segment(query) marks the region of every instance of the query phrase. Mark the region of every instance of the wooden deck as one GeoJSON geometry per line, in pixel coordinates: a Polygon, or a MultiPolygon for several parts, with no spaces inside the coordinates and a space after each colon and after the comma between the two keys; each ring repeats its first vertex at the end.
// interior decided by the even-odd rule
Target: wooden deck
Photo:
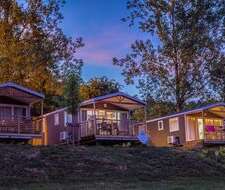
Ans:
{"type": "Polygon", "coordinates": [[[204,139],[203,144],[208,145],[225,145],[225,140],[205,140],[204,139]]]}
{"type": "Polygon", "coordinates": [[[100,140],[107,141],[105,140],[112,141],[138,141],[138,140],[137,136],[109,136],[97,135],[95,136],[96,140],[100,140]]]}
{"type": "Polygon", "coordinates": [[[92,137],[91,140],[95,139],[97,141],[138,141],[138,137],[137,137],[140,131],[144,129],[146,127],[142,124],[138,123],[126,123],[129,125],[117,125],[123,123],[116,120],[111,121],[106,123],[102,123],[98,122],[95,127],[95,122],[92,120],[89,121],[87,121],[80,124],[80,139],[89,139],[88,137],[92,137]]]}
{"type": "Polygon", "coordinates": [[[41,131],[41,129],[33,125],[31,118],[18,118],[10,117],[12,118],[7,118],[3,117],[5,118],[0,118],[0,139],[27,139],[38,138],[42,136],[41,131]]]}
{"type": "Polygon", "coordinates": [[[40,134],[26,134],[10,133],[0,133],[0,139],[26,139],[28,140],[34,138],[39,138],[43,136],[40,134]]]}

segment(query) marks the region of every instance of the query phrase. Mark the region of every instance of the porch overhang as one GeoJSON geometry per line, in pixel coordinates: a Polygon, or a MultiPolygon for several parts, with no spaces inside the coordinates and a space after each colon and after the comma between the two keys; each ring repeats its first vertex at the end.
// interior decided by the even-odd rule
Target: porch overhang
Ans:
{"type": "Polygon", "coordinates": [[[211,116],[216,116],[220,118],[225,118],[225,103],[216,103],[214,104],[210,104],[212,105],[205,106],[199,109],[197,109],[193,111],[186,114],[186,115],[199,114],[205,114],[202,116],[206,116],[208,112],[209,113],[213,115],[211,116]]]}
{"type": "Polygon", "coordinates": [[[80,107],[83,107],[95,104],[102,103],[107,107],[107,104],[109,104],[113,105],[117,107],[119,107],[126,110],[133,110],[145,107],[146,103],[142,101],[137,98],[133,97],[121,92],[116,92],[118,93],[114,93],[103,96],[101,96],[91,99],[85,101],[80,104],[80,107]]]}
{"type": "Polygon", "coordinates": [[[42,101],[44,99],[44,95],[35,91],[32,90],[19,85],[11,82],[7,82],[9,83],[0,84],[0,96],[4,97],[8,97],[23,103],[28,104],[34,104],[34,103],[42,101]]]}

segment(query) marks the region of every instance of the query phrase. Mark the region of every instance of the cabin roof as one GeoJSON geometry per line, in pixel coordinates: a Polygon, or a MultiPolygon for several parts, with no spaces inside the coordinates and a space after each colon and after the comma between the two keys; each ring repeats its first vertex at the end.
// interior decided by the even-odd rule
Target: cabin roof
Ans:
{"type": "Polygon", "coordinates": [[[160,117],[155,118],[153,119],[147,120],[147,124],[148,123],[164,119],[172,118],[173,117],[177,117],[188,114],[192,114],[204,111],[205,110],[206,110],[217,107],[225,107],[225,103],[223,102],[219,102],[221,103],[216,103],[205,105],[207,106],[202,106],[197,108],[185,111],[172,114],[160,117]]]}
{"type": "Polygon", "coordinates": [[[17,84],[12,82],[8,82],[6,83],[0,84],[0,96],[4,96],[13,98],[14,99],[23,102],[27,104],[38,102],[43,99],[45,98],[44,94],[40,93],[30,89],[17,84]]]}
{"type": "Polygon", "coordinates": [[[30,89],[17,84],[12,82],[8,82],[6,83],[0,84],[0,88],[4,88],[8,87],[15,88],[17,89],[25,92],[38,97],[40,98],[44,98],[45,97],[44,94],[34,91],[30,89]]]}
{"type": "Polygon", "coordinates": [[[131,110],[135,109],[140,108],[146,105],[147,104],[143,101],[137,98],[131,96],[122,92],[115,92],[117,93],[112,93],[107,95],[101,96],[96,97],[82,102],[80,105],[81,107],[83,106],[92,105],[92,104],[101,102],[106,103],[114,104],[114,105],[122,108],[127,110],[131,110]]]}

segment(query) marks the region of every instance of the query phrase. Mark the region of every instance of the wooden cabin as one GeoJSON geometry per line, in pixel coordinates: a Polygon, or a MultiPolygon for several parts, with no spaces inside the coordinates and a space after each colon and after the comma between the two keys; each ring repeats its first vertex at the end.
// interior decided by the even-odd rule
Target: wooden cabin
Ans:
{"type": "Polygon", "coordinates": [[[152,145],[157,146],[188,146],[193,147],[197,145],[201,145],[205,144],[209,145],[214,144],[225,144],[225,103],[215,103],[217,104],[212,104],[199,108],[187,111],[166,116],[153,119],[147,121],[147,132],[150,137],[152,145]]]}
{"type": "MultiPolygon", "coordinates": [[[[34,144],[36,143],[41,144],[42,136],[42,129],[36,127],[33,123],[31,112],[31,109],[34,104],[39,103],[43,104],[44,95],[42,94],[14,83],[9,82],[0,85],[0,140],[3,141],[9,140],[20,141],[29,141],[34,144]]],[[[43,114],[43,105],[41,111],[43,114]]]]}
{"type": "Polygon", "coordinates": [[[60,143],[73,142],[75,141],[77,143],[90,141],[123,141],[138,141],[137,137],[141,130],[145,130],[145,126],[142,122],[141,124],[132,120],[131,117],[132,112],[137,109],[142,109],[145,107],[145,103],[138,99],[121,92],[111,94],[94,98],[83,102],[79,105],[79,109],[75,115],[70,114],[67,108],[60,109],[50,113],[45,114],[38,120],[37,120],[36,124],[43,127],[43,139],[44,145],[48,145],[60,143]]]}

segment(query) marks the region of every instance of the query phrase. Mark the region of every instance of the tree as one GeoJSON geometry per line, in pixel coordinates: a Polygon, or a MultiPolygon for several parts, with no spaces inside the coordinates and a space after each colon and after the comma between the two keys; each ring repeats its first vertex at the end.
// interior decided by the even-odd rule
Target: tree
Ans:
{"type": "Polygon", "coordinates": [[[119,83],[114,80],[111,80],[104,76],[102,77],[96,77],[91,79],[87,82],[82,84],[80,90],[81,99],[84,100],[90,99],[91,98],[108,94],[117,92],[120,90],[121,86],[119,83]]]}
{"type": "Polygon", "coordinates": [[[214,97],[218,97],[217,100],[225,102],[225,54],[218,59],[219,60],[212,62],[209,69],[210,73],[210,79],[212,89],[211,93],[213,93],[214,97]]]}
{"type": "Polygon", "coordinates": [[[0,76],[0,82],[13,81],[45,93],[48,101],[51,102],[54,100],[50,97],[62,95],[63,89],[63,76],[70,70],[81,66],[83,62],[75,57],[77,49],[83,46],[82,38],[80,38],[73,40],[65,35],[59,26],[59,25],[63,18],[60,9],[63,5],[64,0],[26,0],[22,1],[16,0],[6,0],[4,1],[0,1],[0,76]]]}
{"type": "MultiPolygon", "coordinates": [[[[80,100],[80,92],[79,94],[81,78],[80,77],[80,69],[73,69],[75,70],[70,70],[67,74],[66,78],[65,79],[64,92],[65,104],[68,108],[69,113],[70,113],[73,115],[72,120],[73,118],[73,123],[75,123],[75,118],[73,117],[77,116],[77,111],[79,106],[80,100]]],[[[73,124],[72,129],[72,142],[74,146],[75,140],[75,127],[73,124]]]]}
{"type": "Polygon", "coordinates": [[[65,81],[64,92],[65,104],[68,108],[70,113],[75,114],[79,105],[80,101],[80,80],[81,82],[80,75],[76,72],[72,73],[69,73],[65,81]]]}
{"type": "Polygon", "coordinates": [[[216,59],[224,42],[224,9],[225,5],[223,0],[213,0],[209,1],[203,0],[178,0],[130,0],[127,4],[128,10],[130,10],[130,15],[123,20],[129,22],[131,26],[137,23],[140,30],[148,34],[152,37],[145,41],[142,40],[136,41],[131,45],[132,52],[123,58],[114,58],[113,63],[122,67],[125,78],[127,83],[133,83],[134,78],[139,78],[139,85],[141,93],[147,97],[150,95],[155,101],[175,103],[176,111],[182,111],[189,100],[197,99],[201,96],[204,89],[208,85],[206,65],[216,59]],[[152,39],[160,41],[157,48],[152,42],[152,39]]]}

